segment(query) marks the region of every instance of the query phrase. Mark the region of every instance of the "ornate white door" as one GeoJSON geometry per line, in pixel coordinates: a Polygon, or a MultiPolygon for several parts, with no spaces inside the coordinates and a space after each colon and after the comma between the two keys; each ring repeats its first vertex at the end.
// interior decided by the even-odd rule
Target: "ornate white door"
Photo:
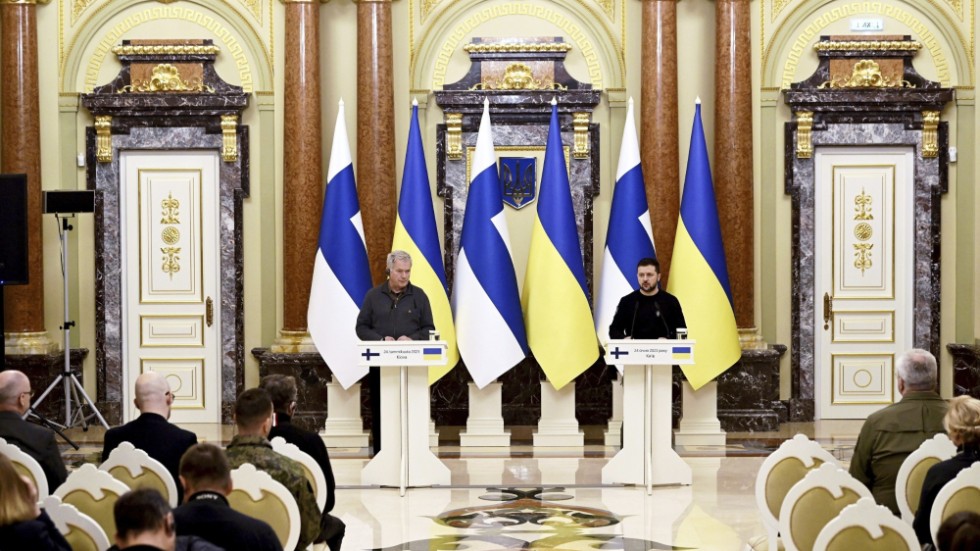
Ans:
{"type": "Polygon", "coordinates": [[[896,370],[898,356],[912,346],[913,224],[914,159],[911,147],[825,147],[815,151],[815,324],[816,418],[821,419],[861,419],[884,406],[898,400],[896,370]]]}
{"type": "Polygon", "coordinates": [[[133,405],[133,383],[139,374],[148,371],[162,372],[169,381],[174,400],[171,420],[179,423],[220,422],[220,353],[218,221],[218,154],[206,151],[122,152],[120,156],[122,263],[125,371],[127,379],[124,383],[124,415],[127,420],[138,414],[133,405]]]}

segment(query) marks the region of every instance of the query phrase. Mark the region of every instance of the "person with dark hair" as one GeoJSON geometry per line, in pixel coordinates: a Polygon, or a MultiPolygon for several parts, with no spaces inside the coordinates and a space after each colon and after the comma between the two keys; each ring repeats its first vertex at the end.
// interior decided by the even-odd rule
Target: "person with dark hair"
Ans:
{"type": "Polygon", "coordinates": [[[19,448],[25,453],[39,462],[45,475],[49,489],[52,493],[67,479],[67,472],[52,430],[25,421],[23,417],[27,412],[33,396],[33,392],[30,379],[22,372],[13,369],[0,372],[0,437],[19,448]]]}
{"type": "Polygon", "coordinates": [[[686,323],[680,303],[675,296],[660,288],[660,264],[655,258],[643,258],[637,264],[637,275],[639,288],[623,297],[619,302],[609,329],[609,338],[614,339],[676,339],[678,328],[686,328],[686,323]]]}
{"type": "Polygon", "coordinates": [[[899,357],[897,367],[898,390],[902,397],[900,401],[885,407],[868,416],[860,431],[849,468],[850,474],[867,486],[878,504],[886,506],[896,515],[900,514],[895,494],[895,485],[898,472],[905,459],[925,441],[944,431],[942,421],[947,409],[946,403],[936,391],[937,369],[936,359],[929,351],[913,348],[899,357]]]}
{"type": "Polygon", "coordinates": [[[320,532],[320,512],[315,500],[314,493],[299,464],[292,460],[275,452],[267,438],[272,427],[273,413],[273,405],[268,393],[265,389],[255,388],[244,391],[236,402],[234,411],[237,433],[226,448],[226,454],[231,467],[236,468],[246,463],[252,464],[259,470],[265,471],[274,479],[285,486],[295,498],[300,511],[301,523],[300,537],[296,549],[305,549],[316,539],[320,532]]]}
{"type": "Polygon", "coordinates": [[[282,546],[273,528],[265,522],[248,516],[232,509],[227,499],[233,488],[229,463],[223,451],[213,444],[201,443],[193,446],[186,451],[180,462],[180,482],[184,487],[186,502],[173,511],[178,536],[193,535],[230,550],[281,551],[282,546]]]}
{"type": "Polygon", "coordinates": [[[320,467],[326,480],[327,488],[326,502],[321,515],[321,533],[315,542],[325,541],[331,551],[339,551],[345,532],[345,524],[338,518],[329,514],[334,509],[336,484],[328,453],[322,438],[316,433],[302,428],[291,423],[292,417],[296,410],[298,394],[295,377],[287,375],[273,374],[262,378],[260,386],[268,392],[273,403],[274,413],[274,422],[268,438],[281,437],[287,442],[295,445],[314,459],[320,467]]]}
{"type": "Polygon", "coordinates": [[[128,492],[119,497],[113,508],[113,512],[117,530],[115,537],[117,548],[145,551],[155,550],[172,551],[176,550],[176,536],[172,511],[168,504],[159,492],[153,489],[144,488],[128,492]]]}
{"type": "Polygon", "coordinates": [[[980,515],[972,511],[960,511],[947,518],[940,526],[937,532],[937,550],[942,551],[972,551],[980,549],[980,515]]]}
{"type": "Polygon", "coordinates": [[[39,509],[37,491],[31,480],[17,473],[13,462],[6,456],[0,453],[0,530],[0,549],[22,549],[34,551],[71,551],[71,547],[45,512],[39,509]]]}

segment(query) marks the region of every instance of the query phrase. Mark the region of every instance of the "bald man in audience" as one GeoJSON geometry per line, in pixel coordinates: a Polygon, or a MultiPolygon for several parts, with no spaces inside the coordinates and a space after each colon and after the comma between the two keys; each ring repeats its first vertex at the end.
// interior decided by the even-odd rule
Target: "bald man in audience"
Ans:
{"type": "Polygon", "coordinates": [[[7,442],[16,446],[40,463],[51,493],[67,479],[67,472],[55,439],[55,433],[49,429],[27,422],[22,418],[29,408],[33,393],[30,379],[22,372],[15,370],[0,371],[0,438],[4,438],[7,442]]]}
{"type": "Polygon", "coordinates": [[[108,430],[105,434],[102,461],[106,460],[112,451],[122,442],[129,442],[161,463],[172,475],[178,490],[179,501],[183,500],[183,489],[179,482],[179,465],[181,457],[187,449],[198,442],[195,434],[168,422],[174,398],[166,378],[157,372],[148,371],[142,374],[136,379],[134,404],[142,415],[127,424],[108,430]]]}

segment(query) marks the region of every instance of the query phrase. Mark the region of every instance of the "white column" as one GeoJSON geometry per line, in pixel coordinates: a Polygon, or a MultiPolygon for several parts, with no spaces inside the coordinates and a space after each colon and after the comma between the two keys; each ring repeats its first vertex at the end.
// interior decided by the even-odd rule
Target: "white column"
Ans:
{"type": "Polygon", "coordinates": [[[429,447],[439,447],[439,433],[437,429],[436,424],[434,420],[430,418],[429,423],[429,447]]]}
{"type": "Polygon", "coordinates": [[[533,435],[533,445],[537,447],[584,447],[584,433],[579,430],[578,422],[575,416],[575,382],[570,383],[564,386],[560,391],[555,389],[549,381],[541,381],[541,415],[537,429],[533,435]]]}
{"type": "Polygon", "coordinates": [[[611,382],[612,388],[612,414],[608,422],[606,430],[604,434],[604,445],[620,447],[622,443],[622,436],[623,414],[624,410],[623,403],[623,373],[617,373],[616,379],[611,382]]]}
{"type": "Polygon", "coordinates": [[[511,436],[510,431],[505,429],[502,414],[502,384],[498,382],[489,383],[484,389],[479,389],[475,383],[470,382],[468,387],[469,403],[469,414],[467,420],[466,430],[460,434],[460,447],[496,446],[505,447],[510,446],[511,436]]]}
{"type": "Polygon", "coordinates": [[[369,433],[363,429],[363,423],[360,411],[361,404],[360,397],[360,383],[356,383],[346,390],[338,383],[330,381],[327,385],[327,405],[328,413],[324,428],[320,435],[328,448],[368,448],[369,433]]]}
{"type": "Polygon", "coordinates": [[[684,381],[682,385],[682,417],[679,424],[679,429],[675,431],[674,442],[676,446],[687,445],[710,445],[723,446],[726,442],[726,433],[721,430],[720,423],[717,417],[717,382],[711,381],[695,392],[688,382],[684,381]]]}

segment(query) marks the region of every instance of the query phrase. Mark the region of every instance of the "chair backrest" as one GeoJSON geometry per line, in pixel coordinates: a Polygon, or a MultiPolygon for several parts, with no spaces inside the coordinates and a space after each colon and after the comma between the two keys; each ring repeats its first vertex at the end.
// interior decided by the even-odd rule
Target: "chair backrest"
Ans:
{"type": "Polygon", "coordinates": [[[227,497],[232,508],[242,513],[264,521],[274,529],[284,549],[294,549],[300,538],[300,511],[295,499],[285,486],[276,481],[266,472],[257,470],[254,465],[247,463],[231,471],[234,490],[227,497]]]}
{"type": "Polygon", "coordinates": [[[104,551],[110,547],[110,543],[106,534],[96,521],[89,516],[80,512],[75,506],[62,502],[59,497],[53,495],[45,497],[41,502],[41,506],[70,545],[73,551],[104,551]]]}
{"type": "Polygon", "coordinates": [[[937,495],[930,514],[930,528],[934,545],[938,530],[943,521],[953,514],[963,511],[970,511],[980,514],[980,462],[975,462],[969,467],[959,472],[955,478],[944,485],[937,495]]]}
{"type": "Polygon", "coordinates": [[[157,490],[169,503],[171,507],[178,507],[178,495],[176,483],[168,470],[158,461],[152,458],[143,450],[137,449],[131,442],[122,442],[112,451],[106,461],[101,464],[99,469],[110,473],[113,477],[127,485],[130,489],[145,488],[151,488],[157,490]]]}
{"type": "Polygon", "coordinates": [[[863,497],[855,503],[844,508],[838,516],[832,520],[819,532],[813,547],[814,551],[919,551],[920,547],[914,529],[907,523],[898,518],[885,506],[877,505],[872,497],[863,497]]]}
{"type": "Polygon", "coordinates": [[[7,456],[13,463],[16,471],[21,475],[26,476],[33,481],[38,493],[38,498],[41,499],[47,496],[50,490],[41,465],[32,457],[24,452],[18,447],[8,442],[4,439],[0,437],[0,454],[7,456]]]}
{"type": "Polygon", "coordinates": [[[843,469],[833,464],[825,463],[817,469],[810,472],[789,490],[782,504],[779,516],[779,531],[786,551],[812,551],[815,540],[820,531],[847,506],[857,502],[862,497],[872,497],[869,489],[843,469]]]}
{"type": "Polygon", "coordinates": [[[756,500],[763,523],[774,534],[779,524],[778,516],[783,502],[789,490],[809,472],[823,464],[840,465],[836,459],[816,442],[801,434],[797,434],[791,439],[785,441],[764,460],[757,475],[755,490],[756,500]]]}
{"type": "Polygon", "coordinates": [[[326,504],[328,490],[325,476],[319,465],[313,457],[301,450],[295,445],[287,442],[281,437],[276,437],[271,440],[271,444],[274,451],[291,459],[300,464],[306,477],[314,491],[316,502],[321,512],[326,504]]]}
{"type": "Polygon", "coordinates": [[[116,479],[109,473],[98,469],[92,464],[84,464],[69,475],[66,481],[52,493],[57,496],[65,503],[73,505],[81,512],[91,517],[103,530],[107,536],[114,537],[116,533],[116,527],[113,512],[113,507],[118,498],[130,490],[124,483],[116,479]]]}
{"type": "Polygon", "coordinates": [[[902,520],[911,525],[918,507],[924,478],[929,469],[938,462],[953,457],[956,453],[956,446],[951,442],[946,434],[940,433],[922,443],[919,448],[910,454],[902,464],[896,476],[895,494],[902,520]]]}

